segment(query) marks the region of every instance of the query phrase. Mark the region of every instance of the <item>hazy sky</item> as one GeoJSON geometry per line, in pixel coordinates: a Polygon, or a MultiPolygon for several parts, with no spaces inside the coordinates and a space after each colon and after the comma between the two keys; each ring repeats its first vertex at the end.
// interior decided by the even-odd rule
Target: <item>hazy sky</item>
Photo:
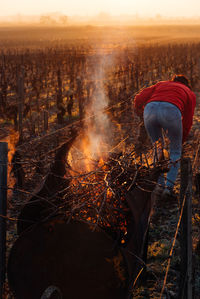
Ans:
{"type": "Polygon", "coordinates": [[[176,17],[183,16],[187,17],[196,16],[200,16],[200,0],[5,0],[0,0],[0,16],[4,16],[16,14],[41,14],[55,12],[59,12],[68,15],[90,15],[97,14],[101,12],[105,12],[109,13],[113,15],[128,14],[133,14],[137,13],[142,16],[150,15],[151,16],[158,14],[169,17],[176,17]]]}

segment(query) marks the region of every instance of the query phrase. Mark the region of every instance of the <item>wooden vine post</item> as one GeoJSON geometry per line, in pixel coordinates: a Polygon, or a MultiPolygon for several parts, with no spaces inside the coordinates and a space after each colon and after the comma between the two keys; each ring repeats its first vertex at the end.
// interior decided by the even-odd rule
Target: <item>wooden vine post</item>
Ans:
{"type": "Polygon", "coordinates": [[[193,297],[192,290],[193,292],[192,285],[192,245],[192,169],[191,160],[188,158],[183,158],[181,161],[181,179],[180,202],[181,206],[185,199],[185,202],[182,219],[181,224],[180,249],[181,247],[181,270],[180,285],[179,298],[186,299],[192,299],[193,297]]]}
{"type": "Polygon", "coordinates": [[[5,261],[6,257],[6,219],[3,217],[6,216],[7,210],[7,164],[8,144],[5,142],[0,142],[0,216],[0,267],[0,298],[3,298],[3,287],[5,279],[5,275],[6,263],[5,261]]]}

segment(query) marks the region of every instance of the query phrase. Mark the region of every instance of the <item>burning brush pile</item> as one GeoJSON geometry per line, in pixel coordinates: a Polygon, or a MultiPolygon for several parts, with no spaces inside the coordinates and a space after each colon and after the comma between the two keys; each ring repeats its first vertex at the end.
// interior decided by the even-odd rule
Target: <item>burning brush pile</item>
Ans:
{"type": "MultiPolygon", "coordinates": [[[[127,199],[132,192],[136,189],[150,194],[154,188],[158,177],[160,173],[166,170],[169,161],[164,161],[150,164],[142,163],[141,158],[137,156],[134,150],[129,153],[104,153],[98,153],[99,158],[92,158],[91,153],[88,153],[88,147],[84,141],[87,151],[87,156],[83,152],[77,149],[76,144],[71,148],[68,157],[70,168],[69,172],[70,176],[65,177],[70,181],[69,187],[65,188],[63,199],[64,206],[59,208],[64,211],[68,219],[75,219],[81,221],[86,222],[92,226],[94,231],[99,226],[108,232],[115,233],[120,233],[123,241],[128,230],[128,227],[133,216],[127,199]]],[[[147,161],[147,156],[144,161],[147,161]]]]}
{"type": "MultiPolygon", "coordinates": [[[[134,163],[134,159],[131,154],[129,155],[115,154],[111,154],[107,160],[93,161],[94,169],[86,173],[75,173],[69,188],[71,194],[73,194],[73,201],[68,201],[69,207],[68,213],[70,217],[89,222],[94,228],[98,226],[109,229],[113,231],[118,231],[121,229],[126,231],[127,222],[130,215],[129,209],[127,205],[126,196],[127,193],[138,180],[138,175],[139,171],[138,166],[134,163]]],[[[70,198],[67,192],[66,197],[70,198]]]]}

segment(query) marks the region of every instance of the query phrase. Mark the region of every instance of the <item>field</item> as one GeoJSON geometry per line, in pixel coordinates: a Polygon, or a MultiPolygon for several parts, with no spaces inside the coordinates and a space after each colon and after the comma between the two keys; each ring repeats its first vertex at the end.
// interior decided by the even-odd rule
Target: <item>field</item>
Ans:
{"type": "MultiPolygon", "coordinates": [[[[92,171],[91,167],[82,162],[86,156],[89,161],[105,160],[108,153],[113,152],[128,154],[134,150],[137,158],[141,159],[141,153],[151,161],[151,145],[148,139],[140,134],[140,120],[134,114],[132,105],[134,96],[141,88],[155,83],[160,80],[169,80],[174,73],[185,74],[190,80],[193,89],[198,97],[193,127],[188,140],[184,146],[184,155],[191,158],[193,166],[193,213],[192,217],[193,233],[194,278],[193,282],[195,298],[199,298],[200,286],[200,221],[199,190],[195,186],[195,179],[200,170],[199,151],[199,136],[200,120],[199,99],[200,77],[200,26],[121,27],[113,28],[87,26],[85,27],[62,27],[58,28],[44,27],[0,27],[0,140],[9,142],[8,187],[7,255],[17,237],[16,228],[16,221],[22,206],[34,193],[50,170],[50,166],[54,160],[57,148],[69,139],[71,133],[74,129],[78,135],[78,142],[73,146],[78,152],[71,152],[67,162],[77,170],[92,171]]],[[[175,233],[180,210],[179,202],[163,203],[158,201],[155,205],[150,227],[149,249],[147,267],[149,274],[147,285],[138,287],[133,298],[159,298],[167,265],[169,253],[175,233]]],[[[165,298],[178,298],[178,284],[180,273],[180,242],[177,240],[167,281],[165,298]]],[[[4,298],[13,298],[6,282],[4,298]]],[[[180,192],[180,176],[177,180],[176,193],[180,192]]]]}

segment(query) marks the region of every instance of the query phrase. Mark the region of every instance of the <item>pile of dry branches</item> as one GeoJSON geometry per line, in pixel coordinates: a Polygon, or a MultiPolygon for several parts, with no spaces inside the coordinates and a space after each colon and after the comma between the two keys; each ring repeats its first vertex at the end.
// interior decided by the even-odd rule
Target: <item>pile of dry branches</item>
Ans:
{"type": "Polygon", "coordinates": [[[96,165],[95,170],[87,173],[80,173],[71,171],[72,176],[70,185],[65,189],[63,199],[63,206],[58,208],[64,210],[68,217],[86,222],[93,226],[94,231],[98,226],[100,227],[115,232],[119,232],[126,234],[129,221],[131,216],[131,212],[127,202],[127,195],[131,193],[134,188],[138,188],[145,192],[151,192],[155,186],[158,177],[161,172],[167,168],[169,161],[158,162],[151,165],[145,166],[136,162],[135,151],[128,154],[111,154],[108,160],[100,163],[99,161],[93,161],[96,165]]]}

